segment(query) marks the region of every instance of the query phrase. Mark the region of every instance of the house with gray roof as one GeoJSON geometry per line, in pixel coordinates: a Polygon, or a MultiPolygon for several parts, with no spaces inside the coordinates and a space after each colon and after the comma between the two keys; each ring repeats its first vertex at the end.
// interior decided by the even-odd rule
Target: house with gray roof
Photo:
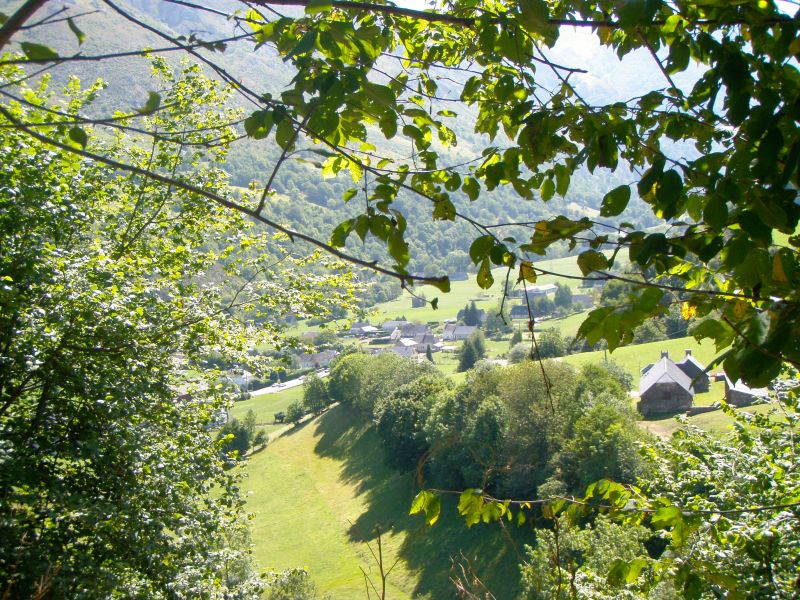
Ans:
{"type": "Polygon", "coordinates": [[[639,412],[646,417],[651,415],[684,412],[692,406],[695,394],[691,379],[670,359],[667,352],[662,352],[662,357],[641,377],[639,389],[640,400],[637,405],[639,412]]]}
{"type": "Polygon", "coordinates": [[[740,379],[734,382],[725,374],[725,397],[728,404],[739,407],[746,406],[751,404],[756,400],[770,397],[767,388],[750,388],[740,379]]]}
{"type": "Polygon", "coordinates": [[[411,323],[405,323],[396,327],[391,333],[390,338],[393,341],[397,341],[402,338],[413,338],[418,335],[432,333],[427,325],[411,323]]]}
{"type": "Polygon", "coordinates": [[[691,380],[695,393],[708,392],[710,384],[708,373],[706,371],[706,366],[699,362],[692,354],[692,349],[686,349],[684,358],[676,364],[691,380]]]}
{"type": "Polygon", "coordinates": [[[460,325],[456,323],[445,324],[442,336],[443,340],[448,341],[465,340],[473,333],[479,329],[475,326],[460,325]]]}

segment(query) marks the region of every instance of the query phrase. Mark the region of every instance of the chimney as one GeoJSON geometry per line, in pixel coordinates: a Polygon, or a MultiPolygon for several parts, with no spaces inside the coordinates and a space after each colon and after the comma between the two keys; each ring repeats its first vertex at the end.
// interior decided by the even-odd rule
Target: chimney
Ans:
{"type": "Polygon", "coordinates": [[[692,350],[690,349],[686,349],[685,352],[685,354],[687,357],[692,355],[692,350]]]}
{"type": "Polygon", "coordinates": [[[669,358],[669,354],[668,351],[663,351],[662,349],[661,354],[661,358],[669,358]]]}

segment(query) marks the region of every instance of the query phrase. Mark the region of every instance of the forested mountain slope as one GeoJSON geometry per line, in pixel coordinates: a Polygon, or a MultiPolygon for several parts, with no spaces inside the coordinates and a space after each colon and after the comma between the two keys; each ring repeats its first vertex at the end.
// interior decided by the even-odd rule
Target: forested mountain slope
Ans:
{"type": "MultiPolygon", "coordinates": [[[[360,192],[347,203],[341,200],[346,189],[362,190],[363,182],[354,183],[348,175],[320,179],[317,165],[326,159],[304,147],[289,154],[272,177],[279,158],[279,147],[242,139],[233,146],[224,168],[230,175],[233,185],[262,187],[270,178],[275,195],[270,197],[268,206],[270,218],[321,239],[327,239],[337,224],[363,210],[360,192]]],[[[520,200],[507,185],[482,193],[479,203],[473,203],[463,193],[455,199],[458,212],[485,224],[521,223],[528,224],[552,215],[596,216],[602,196],[610,189],[625,182],[628,173],[622,168],[615,173],[582,171],[573,179],[567,197],[556,195],[546,203],[520,200]]],[[[398,196],[394,205],[405,214],[409,223],[408,240],[411,259],[408,270],[434,275],[465,270],[472,266],[468,251],[475,230],[465,221],[433,221],[429,202],[398,196]]],[[[77,0],[72,9],[85,13],[78,21],[87,38],[79,48],[74,38],[51,38],[48,32],[64,34],[64,28],[33,30],[32,39],[49,43],[65,56],[77,52],[87,56],[169,45],[125,18],[108,19],[109,7],[94,0],[77,0]]],[[[87,82],[100,77],[109,84],[96,100],[94,110],[99,116],[143,106],[150,91],[156,91],[146,58],[125,56],[110,60],[77,62],[72,70],[87,82]]],[[[225,9],[224,3],[206,3],[213,10],[204,12],[154,0],[122,0],[115,5],[132,19],[167,27],[190,43],[203,39],[232,38],[245,34],[247,25],[219,18],[213,11],[225,9]]],[[[462,84],[443,71],[437,83],[441,107],[454,115],[446,120],[459,142],[453,147],[433,144],[451,165],[461,165],[464,176],[483,159],[476,149],[485,147],[485,136],[474,132],[477,110],[459,101],[457,91],[462,84]]],[[[231,72],[245,75],[244,84],[277,97],[291,80],[291,69],[275,55],[267,52],[252,53],[248,47],[231,44],[224,54],[215,52],[212,57],[231,72]]],[[[578,85],[597,103],[634,95],[641,80],[609,70],[607,79],[578,75],[578,85]]],[[[384,245],[368,237],[365,244],[352,235],[347,248],[362,258],[386,261],[384,245]]],[[[588,48],[579,36],[563,46],[563,54],[577,52],[588,61],[613,64],[607,55],[588,48]]],[[[644,227],[655,223],[644,202],[633,202],[620,218],[644,227]]],[[[405,141],[393,142],[387,150],[399,158],[410,157],[411,149],[405,141]]],[[[508,227],[500,231],[522,243],[530,236],[528,228],[508,227]]],[[[254,109],[239,98],[240,108],[248,112],[254,109]]],[[[387,57],[385,69],[390,73],[394,60],[387,57]]],[[[565,254],[565,246],[553,249],[553,255],[565,254]]],[[[554,78],[548,71],[542,70],[543,81],[554,78]]],[[[210,56],[212,50],[200,50],[210,56]]]]}

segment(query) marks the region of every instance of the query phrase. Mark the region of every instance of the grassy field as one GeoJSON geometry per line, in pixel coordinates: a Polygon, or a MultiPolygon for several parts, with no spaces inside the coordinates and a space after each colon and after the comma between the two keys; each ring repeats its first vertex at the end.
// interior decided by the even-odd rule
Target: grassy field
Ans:
{"type": "MultiPolygon", "coordinates": [[[[441,322],[447,319],[454,319],[459,311],[469,302],[474,300],[478,308],[491,310],[495,308],[501,297],[507,269],[499,268],[492,271],[496,284],[488,290],[482,290],[477,284],[473,273],[467,281],[455,281],[451,283],[451,291],[446,294],[431,286],[423,286],[414,290],[415,295],[424,294],[427,299],[439,298],[438,310],[434,310],[428,305],[418,308],[411,308],[411,295],[404,291],[400,298],[393,301],[380,304],[375,307],[375,316],[370,318],[374,323],[403,316],[412,321],[423,322],[441,322]]],[[[575,256],[563,258],[539,261],[533,264],[544,269],[568,276],[580,276],[580,271],[577,266],[575,256]]],[[[551,284],[557,282],[571,286],[575,292],[580,281],[549,275],[543,275],[538,278],[536,285],[551,284]]],[[[510,279],[512,285],[516,280],[516,272],[512,272],[510,279]]]]}
{"type": "Polygon", "coordinates": [[[272,394],[266,394],[247,400],[236,402],[230,410],[230,416],[242,420],[249,410],[253,410],[256,416],[257,427],[269,434],[285,426],[283,423],[274,423],[273,419],[276,412],[285,411],[289,404],[298,400],[302,400],[303,394],[303,387],[299,386],[272,394]]]}
{"type": "MultiPolygon", "coordinates": [[[[455,499],[444,499],[441,520],[431,529],[420,518],[408,516],[408,512],[416,487],[411,474],[394,471],[383,465],[383,452],[373,428],[365,425],[362,419],[343,406],[335,406],[320,417],[288,432],[250,459],[243,488],[250,490],[247,509],[254,514],[252,527],[256,558],[261,569],[306,566],[319,588],[337,600],[364,600],[365,596],[362,567],[375,578],[377,569],[367,546],[375,541],[377,527],[382,533],[384,560],[389,564],[399,561],[389,577],[387,597],[393,600],[416,599],[430,600],[453,597],[453,588],[449,578],[452,557],[464,556],[471,560],[478,574],[500,599],[515,597],[520,583],[515,550],[496,526],[480,525],[467,529],[455,510],[455,499]]],[[[511,528],[511,536],[519,546],[532,541],[530,531],[511,528]]]]}

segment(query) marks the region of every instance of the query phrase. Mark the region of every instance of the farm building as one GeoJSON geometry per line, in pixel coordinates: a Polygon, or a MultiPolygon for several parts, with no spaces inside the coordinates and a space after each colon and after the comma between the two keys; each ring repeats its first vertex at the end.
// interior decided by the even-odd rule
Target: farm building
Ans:
{"type": "Polygon", "coordinates": [[[403,338],[413,338],[418,335],[422,335],[432,333],[427,325],[411,323],[406,322],[396,327],[391,333],[390,338],[393,341],[397,341],[403,338]]]}
{"type": "Polygon", "coordinates": [[[476,326],[470,326],[454,324],[446,324],[443,330],[442,339],[446,341],[465,340],[478,329],[476,326]]]}
{"type": "Polygon", "coordinates": [[[767,388],[751,388],[739,379],[734,383],[725,375],[725,397],[728,404],[739,407],[750,405],[757,399],[768,398],[769,394],[767,388]]]}
{"type": "Polygon", "coordinates": [[[695,393],[708,392],[710,383],[708,374],[705,366],[696,359],[692,354],[692,350],[686,349],[684,358],[676,365],[691,379],[695,393]]]}
{"type": "Polygon", "coordinates": [[[694,391],[691,380],[669,357],[667,352],[662,352],[662,358],[645,372],[640,380],[640,400],[636,407],[642,415],[647,416],[658,414],[684,412],[692,406],[694,398],[694,391]]]}

